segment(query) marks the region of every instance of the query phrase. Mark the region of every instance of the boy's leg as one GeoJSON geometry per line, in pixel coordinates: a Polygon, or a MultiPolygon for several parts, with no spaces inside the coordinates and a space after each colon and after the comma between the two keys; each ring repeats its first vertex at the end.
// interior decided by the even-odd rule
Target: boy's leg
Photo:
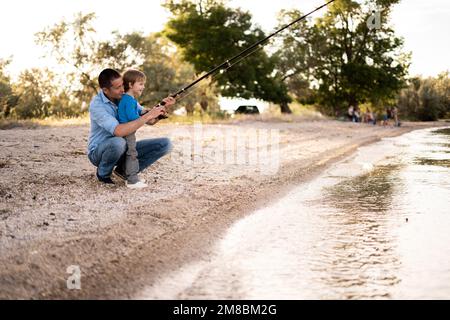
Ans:
{"type": "Polygon", "coordinates": [[[159,138],[157,139],[150,139],[142,140],[137,142],[136,147],[138,153],[139,167],[139,172],[141,172],[147,168],[152,164],[165,155],[169,153],[172,149],[172,145],[171,141],[167,138],[159,138]]]}
{"type": "Polygon", "coordinates": [[[139,180],[138,176],[139,168],[138,154],[136,148],[136,141],[135,132],[125,137],[127,143],[127,147],[125,165],[125,175],[126,173],[128,183],[133,184],[137,183],[139,180]]]}
{"type": "Polygon", "coordinates": [[[100,177],[105,178],[110,177],[114,167],[126,150],[126,143],[124,139],[119,137],[112,137],[106,141],[102,144],[97,147],[97,149],[90,153],[88,157],[92,164],[98,167],[98,173],[100,177]]]}

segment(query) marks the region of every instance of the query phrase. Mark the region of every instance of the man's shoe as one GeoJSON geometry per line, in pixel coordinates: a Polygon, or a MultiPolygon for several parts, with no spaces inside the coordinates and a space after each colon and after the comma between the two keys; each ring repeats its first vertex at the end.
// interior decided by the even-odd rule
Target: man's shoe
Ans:
{"type": "Polygon", "coordinates": [[[125,181],[127,180],[127,178],[124,172],[118,167],[116,167],[113,172],[116,176],[125,181]]]}
{"type": "Polygon", "coordinates": [[[114,183],[110,177],[103,177],[99,176],[98,171],[97,169],[96,175],[98,180],[103,183],[108,184],[114,184],[114,183]]]}

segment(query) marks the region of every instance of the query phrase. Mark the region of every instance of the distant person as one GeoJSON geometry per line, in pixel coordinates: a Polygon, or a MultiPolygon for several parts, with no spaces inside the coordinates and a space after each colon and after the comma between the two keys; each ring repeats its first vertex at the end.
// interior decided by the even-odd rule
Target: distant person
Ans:
{"type": "Polygon", "coordinates": [[[387,107],[385,113],[383,117],[383,126],[384,126],[388,125],[389,121],[390,118],[391,120],[392,115],[390,107],[387,107]]]}
{"type": "MultiPolygon", "coordinates": [[[[88,157],[92,164],[97,167],[96,177],[99,181],[106,184],[114,184],[111,178],[114,167],[117,168],[113,171],[122,179],[126,178],[124,165],[127,147],[125,137],[136,132],[140,128],[146,124],[153,125],[158,122],[158,117],[166,113],[165,107],[161,106],[157,106],[145,113],[144,109],[139,105],[137,105],[140,116],[135,120],[125,123],[119,123],[118,118],[118,105],[124,93],[124,83],[120,73],[112,69],[105,69],[99,74],[98,82],[101,89],[99,93],[92,99],[89,109],[91,126],[88,147],[88,157]]],[[[139,162],[139,172],[141,172],[160,158],[170,152],[172,146],[169,138],[161,138],[157,139],[148,139],[136,142],[137,158],[139,162]]],[[[175,99],[169,97],[163,100],[168,107],[175,103],[175,99]]]]}
{"type": "Polygon", "coordinates": [[[376,120],[374,114],[370,109],[371,108],[368,108],[366,113],[365,116],[365,121],[366,123],[375,125],[376,124],[376,120]]]}
{"type": "Polygon", "coordinates": [[[356,106],[354,109],[353,116],[353,122],[361,122],[360,108],[356,106]]]}
{"type": "Polygon", "coordinates": [[[354,117],[354,108],[351,104],[348,109],[347,116],[350,122],[351,120],[353,123],[354,117]]]}
{"type": "Polygon", "coordinates": [[[401,124],[400,123],[398,117],[398,109],[397,107],[393,107],[392,110],[391,114],[394,121],[394,126],[399,127],[400,127],[401,124]]]}

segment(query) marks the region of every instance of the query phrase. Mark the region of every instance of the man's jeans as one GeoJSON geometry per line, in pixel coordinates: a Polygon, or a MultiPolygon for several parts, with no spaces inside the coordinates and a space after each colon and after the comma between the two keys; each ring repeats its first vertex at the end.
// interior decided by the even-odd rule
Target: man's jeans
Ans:
{"type": "MultiPolygon", "coordinates": [[[[98,167],[98,175],[104,178],[110,177],[115,166],[121,167],[123,173],[125,172],[124,167],[125,163],[127,146],[124,138],[118,137],[111,137],[87,156],[94,166],[98,167]]],[[[136,149],[138,153],[139,168],[139,172],[141,172],[162,157],[167,154],[172,150],[172,142],[167,138],[160,138],[156,139],[149,139],[138,141],[136,144],[136,149]]]]}

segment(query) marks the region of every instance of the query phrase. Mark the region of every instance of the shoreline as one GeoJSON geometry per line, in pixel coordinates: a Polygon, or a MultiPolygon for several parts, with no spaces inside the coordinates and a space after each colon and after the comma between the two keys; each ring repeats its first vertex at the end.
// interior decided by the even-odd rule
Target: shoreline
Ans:
{"type": "MultiPolygon", "coordinates": [[[[227,127],[265,130],[275,128],[280,131],[280,171],[274,176],[265,176],[233,167],[202,164],[192,176],[182,165],[162,159],[145,173],[144,177],[153,179],[155,184],[142,194],[131,195],[126,201],[128,190],[122,186],[110,188],[98,184],[94,177],[94,169],[83,152],[88,130],[86,126],[71,128],[19,129],[0,131],[0,142],[5,149],[0,160],[1,187],[0,195],[4,200],[0,209],[1,281],[0,298],[77,299],[131,298],[143,288],[185,264],[210,254],[211,245],[237,220],[283,196],[299,183],[313,179],[325,168],[353,153],[358,147],[378,141],[383,138],[400,135],[421,128],[444,126],[446,123],[407,123],[401,128],[386,128],[324,120],[286,123],[248,121],[232,125],[205,125],[206,130],[227,127]],[[80,265],[82,290],[66,289],[67,269],[69,265],[80,265]],[[142,202],[143,196],[149,198],[149,204],[142,202]]],[[[181,126],[166,125],[155,128],[146,128],[138,135],[138,139],[149,136],[164,136],[181,126]]]]}

